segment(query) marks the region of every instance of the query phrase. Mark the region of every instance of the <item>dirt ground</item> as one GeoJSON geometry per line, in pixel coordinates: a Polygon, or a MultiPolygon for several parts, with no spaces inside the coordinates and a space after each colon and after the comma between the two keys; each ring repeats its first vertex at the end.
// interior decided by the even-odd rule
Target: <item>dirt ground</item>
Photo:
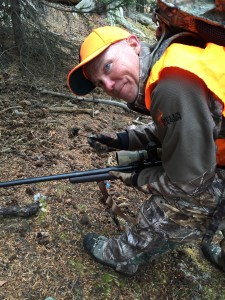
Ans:
{"type": "MultiPolygon", "coordinates": [[[[223,273],[213,267],[203,258],[197,244],[189,244],[168,254],[161,259],[142,266],[134,277],[127,278],[96,262],[83,250],[82,239],[87,232],[94,232],[113,237],[121,233],[112,219],[109,211],[101,202],[101,195],[97,183],[72,184],[67,180],[60,180],[0,189],[0,208],[8,208],[18,206],[22,207],[33,204],[39,192],[42,196],[42,208],[32,217],[0,217],[0,300],[43,300],[49,297],[59,300],[108,299],[131,300],[185,299],[189,300],[206,299],[225,299],[225,278],[223,273]]],[[[98,156],[87,143],[87,136],[93,132],[114,132],[124,130],[136,120],[147,122],[147,120],[134,113],[128,112],[120,107],[82,102],[73,99],[45,94],[23,82],[19,75],[5,69],[0,72],[0,134],[1,138],[0,157],[0,181],[65,173],[80,170],[102,168],[116,163],[114,153],[98,156]],[[56,112],[56,107],[79,109],[90,109],[91,112],[56,112]]],[[[117,192],[117,203],[121,205],[124,212],[135,217],[141,204],[147,198],[143,194],[114,180],[109,189],[117,192]]],[[[69,93],[65,82],[50,85],[53,90],[64,93],[69,93]]]]}

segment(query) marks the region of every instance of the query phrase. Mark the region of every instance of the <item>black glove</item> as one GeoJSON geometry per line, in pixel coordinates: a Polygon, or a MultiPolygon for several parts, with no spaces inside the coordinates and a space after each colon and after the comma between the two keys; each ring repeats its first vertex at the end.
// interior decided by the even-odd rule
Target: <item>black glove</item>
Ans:
{"type": "Polygon", "coordinates": [[[88,142],[92,148],[93,147],[97,152],[102,153],[106,153],[112,151],[114,151],[120,149],[121,145],[121,142],[117,134],[110,134],[107,133],[103,134],[93,134],[88,137],[88,142]]]}

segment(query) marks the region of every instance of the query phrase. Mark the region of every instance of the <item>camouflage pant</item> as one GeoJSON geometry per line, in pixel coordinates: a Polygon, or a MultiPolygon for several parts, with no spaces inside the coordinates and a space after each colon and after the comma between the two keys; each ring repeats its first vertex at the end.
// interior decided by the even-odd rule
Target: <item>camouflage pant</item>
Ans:
{"type": "Polygon", "coordinates": [[[153,195],[149,200],[145,201],[140,210],[138,218],[138,224],[133,226],[121,235],[117,237],[110,238],[104,246],[103,254],[104,260],[113,260],[117,262],[117,271],[133,274],[137,271],[139,265],[156,258],[164,253],[173,249],[177,246],[196,240],[202,239],[207,225],[210,218],[208,216],[214,211],[216,204],[215,196],[207,195],[209,199],[205,199],[208,204],[208,208],[203,207],[201,203],[202,199],[192,199],[191,208],[186,206],[186,202],[180,199],[168,201],[157,195],[153,195]],[[194,205],[195,210],[192,209],[194,205]]]}

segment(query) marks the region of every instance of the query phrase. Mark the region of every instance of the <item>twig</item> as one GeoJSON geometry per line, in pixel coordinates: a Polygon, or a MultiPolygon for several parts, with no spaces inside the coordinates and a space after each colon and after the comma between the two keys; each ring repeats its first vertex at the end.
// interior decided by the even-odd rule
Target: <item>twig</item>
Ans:
{"type": "Polygon", "coordinates": [[[127,107],[127,105],[126,104],[118,102],[118,101],[107,100],[103,99],[89,98],[84,98],[78,97],[68,94],[61,93],[48,90],[42,89],[38,89],[41,93],[46,94],[50,94],[55,96],[67,98],[76,100],[78,101],[91,102],[103,104],[109,105],[116,106],[123,108],[125,111],[130,112],[132,111],[127,107]]]}
{"type": "Polygon", "coordinates": [[[71,107],[49,107],[48,109],[53,112],[57,112],[57,113],[61,112],[68,113],[84,113],[91,114],[92,116],[93,112],[92,109],[79,109],[71,107]]]}
{"type": "Polygon", "coordinates": [[[134,120],[133,123],[139,125],[146,125],[146,123],[136,120],[134,120]]]}
{"type": "Polygon", "coordinates": [[[11,106],[13,107],[9,107],[1,111],[0,110],[0,114],[1,114],[7,111],[8,110],[20,108],[24,108],[21,106],[11,106]]]}

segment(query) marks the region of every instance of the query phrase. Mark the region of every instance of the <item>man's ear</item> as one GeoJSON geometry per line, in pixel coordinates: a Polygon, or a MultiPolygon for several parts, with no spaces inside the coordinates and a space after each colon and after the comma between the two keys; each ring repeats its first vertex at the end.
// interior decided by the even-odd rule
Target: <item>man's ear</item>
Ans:
{"type": "Polygon", "coordinates": [[[141,48],[140,42],[138,38],[134,35],[130,35],[127,39],[127,43],[132,47],[137,55],[139,55],[141,48]]]}

